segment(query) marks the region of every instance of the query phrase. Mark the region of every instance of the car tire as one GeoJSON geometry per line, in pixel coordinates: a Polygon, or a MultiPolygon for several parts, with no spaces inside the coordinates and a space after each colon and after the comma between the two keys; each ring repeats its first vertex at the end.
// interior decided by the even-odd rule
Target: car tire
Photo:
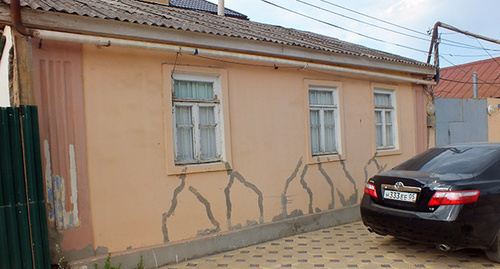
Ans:
{"type": "Polygon", "coordinates": [[[492,245],[486,250],[485,251],[486,255],[490,260],[495,262],[500,263],[500,239],[499,237],[500,231],[495,238],[492,245]]]}

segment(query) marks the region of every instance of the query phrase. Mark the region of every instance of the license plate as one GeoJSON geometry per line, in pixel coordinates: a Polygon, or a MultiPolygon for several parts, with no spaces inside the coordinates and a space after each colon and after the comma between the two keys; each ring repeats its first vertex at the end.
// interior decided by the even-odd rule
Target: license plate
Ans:
{"type": "Polygon", "coordinates": [[[405,192],[393,191],[389,190],[385,190],[384,193],[384,198],[387,199],[395,200],[400,201],[415,203],[416,202],[417,194],[415,193],[405,192]]]}

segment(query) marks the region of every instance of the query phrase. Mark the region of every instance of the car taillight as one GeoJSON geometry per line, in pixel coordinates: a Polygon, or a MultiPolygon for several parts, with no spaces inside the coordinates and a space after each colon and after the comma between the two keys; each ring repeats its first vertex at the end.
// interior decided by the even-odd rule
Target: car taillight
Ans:
{"type": "Polygon", "coordinates": [[[434,193],[428,204],[429,207],[433,206],[446,205],[451,205],[462,204],[473,203],[477,201],[479,194],[479,190],[468,190],[466,191],[438,191],[434,193]]]}
{"type": "Polygon", "coordinates": [[[365,186],[365,188],[364,192],[372,197],[377,198],[378,198],[376,190],[375,185],[371,183],[366,183],[365,186]]]}

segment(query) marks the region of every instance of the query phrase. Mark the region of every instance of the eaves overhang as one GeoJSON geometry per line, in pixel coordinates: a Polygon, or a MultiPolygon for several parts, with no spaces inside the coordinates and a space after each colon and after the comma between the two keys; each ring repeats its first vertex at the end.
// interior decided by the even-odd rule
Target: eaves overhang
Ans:
{"type": "MultiPolygon", "coordinates": [[[[315,63],[327,64],[371,70],[380,70],[426,76],[435,76],[435,68],[431,66],[412,64],[347,54],[346,53],[307,48],[297,46],[281,44],[274,42],[269,42],[210,34],[150,25],[88,17],[79,15],[30,9],[22,9],[22,22],[27,27],[35,29],[56,31],[126,39],[185,46],[204,48],[226,51],[304,61],[315,63]]],[[[0,24],[11,25],[9,5],[0,4],[0,24]]]]}

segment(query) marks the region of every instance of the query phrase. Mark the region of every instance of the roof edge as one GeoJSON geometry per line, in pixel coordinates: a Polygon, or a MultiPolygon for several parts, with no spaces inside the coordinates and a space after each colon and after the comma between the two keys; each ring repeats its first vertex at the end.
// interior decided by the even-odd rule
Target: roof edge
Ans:
{"type": "MultiPolygon", "coordinates": [[[[230,37],[226,36],[209,35],[205,33],[178,30],[171,28],[111,20],[105,20],[71,14],[50,12],[39,10],[28,9],[23,11],[23,23],[28,27],[44,30],[60,31],[69,33],[86,34],[107,37],[121,38],[177,45],[183,45],[252,54],[289,59],[306,60],[311,62],[335,65],[348,66],[369,69],[392,71],[431,76],[435,74],[434,67],[417,65],[392,61],[318,50],[308,49],[302,47],[230,37]]],[[[7,5],[0,5],[0,24],[10,25],[10,11],[7,5]]]]}

